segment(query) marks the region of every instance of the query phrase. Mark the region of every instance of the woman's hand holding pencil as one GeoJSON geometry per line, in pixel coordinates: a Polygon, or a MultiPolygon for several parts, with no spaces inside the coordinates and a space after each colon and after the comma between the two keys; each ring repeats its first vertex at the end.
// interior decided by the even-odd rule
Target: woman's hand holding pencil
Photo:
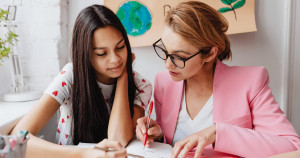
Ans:
{"type": "MultiPolygon", "coordinates": [[[[138,119],[137,121],[136,134],[137,138],[143,143],[146,142],[146,147],[150,148],[150,143],[154,141],[158,141],[162,139],[163,138],[163,134],[161,128],[154,120],[150,119],[149,118],[149,123],[148,120],[148,116],[143,117],[138,119]],[[148,125],[148,127],[146,126],[148,125]],[[148,124],[147,123],[148,121],[148,124]],[[146,139],[148,140],[145,140],[146,139]]],[[[152,101],[151,104],[153,105],[152,101]]]]}

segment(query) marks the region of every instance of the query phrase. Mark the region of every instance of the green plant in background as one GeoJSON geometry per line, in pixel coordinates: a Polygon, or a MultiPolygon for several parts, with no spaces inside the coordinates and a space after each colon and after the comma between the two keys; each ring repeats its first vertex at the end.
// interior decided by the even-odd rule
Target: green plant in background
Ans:
{"type": "Polygon", "coordinates": [[[236,21],[237,19],[237,18],[236,14],[235,9],[241,8],[245,4],[246,0],[238,0],[240,1],[234,0],[221,0],[222,2],[223,3],[230,6],[231,7],[224,7],[219,9],[218,11],[221,13],[225,13],[229,11],[233,11],[235,16],[236,21]]]}
{"type": "MultiPolygon", "coordinates": [[[[13,53],[10,48],[9,45],[10,43],[10,46],[13,46],[17,40],[18,35],[17,35],[13,32],[10,30],[5,34],[3,35],[6,37],[2,38],[0,36],[0,65],[1,67],[1,62],[3,62],[3,58],[5,57],[9,57],[9,54],[13,53]]],[[[1,25],[3,26],[4,21],[7,21],[6,17],[9,13],[8,11],[1,9],[0,10],[0,27],[1,25]]],[[[1,27],[0,29],[2,29],[1,27]]]]}

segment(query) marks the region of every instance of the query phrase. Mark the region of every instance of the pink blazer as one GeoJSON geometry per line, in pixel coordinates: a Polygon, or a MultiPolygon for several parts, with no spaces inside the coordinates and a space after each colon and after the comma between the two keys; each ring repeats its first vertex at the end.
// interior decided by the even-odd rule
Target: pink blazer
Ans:
{"type": "MultiPolygon", "coordinates": [[[[267,70],[263,67],[229,67],[218,60],[215,69],[213,87],[213,120],[217,127],[215,146],[212,152],[220,152],[245,157],[265,157],[276,154],[300,149],[300,138],[291,124],[287,119],[285,115],[281,110],[273,95],[271,90],[268,85],[269,83],[269,76],[267,70]]],[[[173,138],[180,109],[183,92],[183,81],[177,82],[173,81],[168,72],[161,72],[156,75],[155,81],[154,94],[157,122],[162,129],[165,136],[165,143],[172,144],[173,138]]]]}

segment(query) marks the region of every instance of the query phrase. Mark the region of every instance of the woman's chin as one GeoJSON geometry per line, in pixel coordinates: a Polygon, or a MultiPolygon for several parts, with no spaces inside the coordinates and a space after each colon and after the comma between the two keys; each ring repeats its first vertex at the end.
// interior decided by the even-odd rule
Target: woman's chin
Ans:
{"type": "Polygon", "coordinates": [[[176,82],[182,81],[183,79],[182,78],[177,76],[172,76],[171,74],[171,78],[176,82]]]}

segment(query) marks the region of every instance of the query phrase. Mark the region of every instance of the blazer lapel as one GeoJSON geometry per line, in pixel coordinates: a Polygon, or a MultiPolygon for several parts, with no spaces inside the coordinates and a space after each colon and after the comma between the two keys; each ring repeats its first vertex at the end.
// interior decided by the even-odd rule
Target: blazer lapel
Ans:
{"type": "Polygon", "coordinates": [[[165,136],[166,140],[168,144],[172,144],[174,134],[181,105],[183,90],[184,83],[183,81],[177,82],[174,81],[169,84],[171,85],[166,86],[167,88],[164,92],[164,99],[163,103],[165,105],[161,107],[163,108],[162,110],[162,122],[163,128],[162,126],[165,136]]]}

